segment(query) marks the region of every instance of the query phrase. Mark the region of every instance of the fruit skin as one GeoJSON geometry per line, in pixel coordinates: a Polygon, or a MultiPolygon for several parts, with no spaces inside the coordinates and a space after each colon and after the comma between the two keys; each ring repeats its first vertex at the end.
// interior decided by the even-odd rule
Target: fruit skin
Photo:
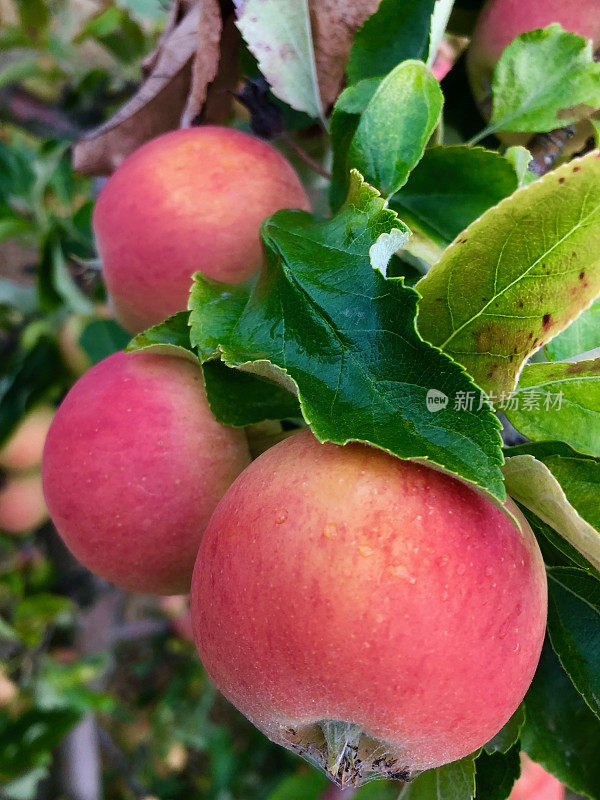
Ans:
{"type": "Polygon", "coordinates": [[[552,775],[545,771],[541,765],[533,761],[522,752],[521,757],[521,775],[514,785],[509,800],[565,800],[565,787],[552,775]]]}
{"type": "Polygon", "coordinates": [[[20,474],[4,478],[0,484],[0,532],[18,535],[26,533],[39,527],[48,519],[48,512],[44,498],[41,479],[39,472],[20,474]]]}
{"type": "Polygon", "coordinates": [[[530,528],[513,505],[509,506],[524,527],[521,534],[503,512],[450,476],[363,445],[321,445],[307,430],[280,443],[256,459],[233,484],[214,511],[199,551],[192,582],[191,605],[196,644],[206,670],[225,696],[271,739],[326,764],[337,781],[361,782],[370,769],[397,777],[462,758],[489,741],[514,712],[528,688],[539,658],[546,623],[547,591],[543,560],[530,528]],[[379,765],[368,759],[369,744],[363,741],[363,763],[356,768],[347,749],[337,764],[319,737],[318,724],[325,720],[352,722],[385,745],[379,765]]]}
{"type": "MultiPolygon", "coordinates": [[[[579,0],[573,3],[562,0],[488,0],[478,19],[467,54],[467,70],[474,98],[489,117],[489,92],[494,69],[500,56],[508,44],[520,34],[559,22],[565,30],[573,32],[592,40],[596,48],[600,43],[600,13],[598,0],[579,0]]],[[[583,123],[577,126],[577,134],[569,145],[569,151],[576,152],[592,133],[590,123],[583,123]]],[[[528,135],[499,132],[500,138],[507,143],[527,143],[528,135]]]]}
{"type": "Polygon", "coordinates": [[[44,404],[34,408],[23,417],[9,438],[0,450],[0,468],[9,471],[25,471],[38,467],[41,463],[45,439],[54,415],[54,408],[49,405],[44,404]]]}
{"type": "Polygon", "coordinates": [[[80,378],[59,407],[47,438],[43,461],[43,485],[52,520],[69,549],[91,571],[128,590],[161,594],[187,593],[200,539],[213,509],[229,485],[250,460],[244,432],[223,426],[212,417],[205,395],[200,367],[182,358],[139,352],[126,354],[119,352],[101,361],[80,378]]]}
{"type": "Polygon", "coordinates": [[[309,201],[293,168],[272,146],[248,134],[230,128],[203,126],[168,133],[146,143],[123,162],[104,187],[94,208],[93,225],[102,259],[105,279],[119,321],[129,332],[136,333],[187,307],[193,272],[200,271],[219,281],[237,283],[251,276],[262,265],[262,249],[259,237],[260,225],[267,216],[282,208],[310,209],[309,201]]]}

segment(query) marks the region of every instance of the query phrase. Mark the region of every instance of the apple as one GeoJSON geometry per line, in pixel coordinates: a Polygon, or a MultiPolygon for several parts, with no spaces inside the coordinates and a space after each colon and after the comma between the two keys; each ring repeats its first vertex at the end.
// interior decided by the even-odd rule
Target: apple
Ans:
{"type": "Polygon", "coordinates": [[[42,482],[39,472],[9,475],[0,479],[0,531],[17,535],[27,533],[40,527],[49,518],[42,488],[42,482]]]}
{"type": "Polygon", "coordinates": [[[0,468],[9,471],[23,471],[36,468],[41,464],[43,449],[47,433],[54,415],[54,408],[46,403],[33,408],[22,418],[15,429],[0,450],[0,468]]]}
{"type": "Polygon", "coordinates": [[[545,771],[541,765],[531,760],[526,754],[521,753],[521,773],[512,790],[509,800],[565,800],[565,787],[552,775],[545,771]]]}
{"type": "Polygon", "coordinates": [[[283,441],[257,458],[235,481],[216,508],[201,543],[192,580],[191,609],[196,644],[206,670],[222,693],[272,740],[323,766],[339,785],[358,784],[374,774],[405,779],[417,772],[462,758],[485,744],[515,712],[531,681],[540,655],[546,622],[547,590],[543,560],[530,527],[511,502],[506,507],[520,522],[520,531],[506,513],[451,476],[362,444],[320,444],[308,430],[283,441]]]}
{"type": "Polygon", "coordinates": [[[146,143],[123,162],[104,186],[94,209],[93,225],[103,264],[103,273],[118,321],[131,333],[136,333],[187,307],[193,272],[200,271],[219,281],[237,283],[249,278],[260,268],[263,258],[259,234],[260,225],[267,216],[282,208],[310,209],[309,201],[293,168],[280,153],[267,143],[235,129],[212,126],[202,126],[168,133],[146,143]]]}
{"type": "MultiPolygon", "coordinates": [[[[485,116],[489,116],[490,106],[490,90],[494,69],[503,51],[513,39],[525,32],[546,27],[552,23],[560,23],[565,30],[573,32],[593,41],[595,48],[600,44],[600,12],[598,0],[579,0],[573,3],[562,0],[488,0],[478,18],[467,54],[467,71],[474,98],[485,116]]],[[[584,122],[577,125],[577,135],[569,142],[568,152],[575,152],[583,146],[587,137],[593,135],[590,123],[584,122]]],[[[531,135],[499,132],[499,137],[507,143],[526,143],[531,135]]]]}
{"type": "Polygon", "coordinates": [[[223,426],[213,418],[207,403],[200,366],[183,358],[142,352],[126,353],[118,352],[95,365],[78,380],[59,407],[47,437],[42,466],[44,490],[51,518],[69,550],[90,570],[124,589],[159,594],[172,594],[188,592],[194,561],[203,531],[218,500],[250,459],[244,431],[223,426]]]}

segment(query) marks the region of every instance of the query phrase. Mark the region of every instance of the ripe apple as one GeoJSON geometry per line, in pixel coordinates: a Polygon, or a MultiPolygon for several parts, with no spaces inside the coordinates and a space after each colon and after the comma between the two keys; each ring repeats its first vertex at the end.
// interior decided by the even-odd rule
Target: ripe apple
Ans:
{"type": "Polygon", "coordinates": [[[38,467],[41,463],[44,444],[46,436],[54,415],[54,410],[52,406],[43,404],[34,408],[25,415],[0,450],[0,468],[9,471],[24,471],[38,467]]]}
{"type": "Polygon", "coordinates": [[[48,434],[42,468],[44,489],[52,520],[69,549],[91,571],[124,588],[142,592],[169,594],[187,592],[200,539],[211,513],[226,489],[250,460],[244,432],[221,425],[212,416],[205,395],[200,367],[182,358],[140,352],[127,354],[119,352],[101,361],[79,379],[60,406],[48,434]]]}
{"type": "Polygon", "coordinates": [[[42,488],[42,482],[39,472],[17,474],[0,478],[0,531],[17,535],[27,533],[40,527],[48,518],[48,514],[42,488]]]}
{"type": "MultiPolygon", "coordinates": [[[[495,66],[503,51],[513,39],[525,32],[545,27],[553,23],[560,23],[565,30],[573,32],[592,40],[596,48],[600,43],[600,12],[598,0],[579,0],[573,3],[562,0],[488,0],[478,19],[467,54],[467,70],[474,98],[486,117],[490,114],[490,89],[495,66]]],[[[585,122],[577,126],[577,134],[569,144],[569,151],[574,152],[582,147],[587,137],[592,135],[591,125],[585,122]]],[[[507,143],[525,143],[531,137],[526,134],[511,134],[499,132],[500,138],[507,143]]]]}
{"type": "Polygon", "coordinates": [[[203,126],[168,133],[146,143],[123,162],[104,187],[94,208],[93,225],[103,264],[104,277],[119,321],[129,332],[136,333],[187,307],[192,274],[198,270],[219,281],[237,283],[253,275],[262,265],[262,250],[259,235],[260,225],[267,216],[282,208],[310,209],[309,201],[294,170],[282,155],[267,143],[235,129],[212,126],[203,126]]]}
{"type": "Polygon", "coordinates": [[[513,788],[509,800],[564,800],[565,794],[565,787],[552,775],[545,771],[541,765],[531,760],[526,754],[522,753],[521,758],[521,774],[513,788]]]}
{"type": "Polygon", "coordinates": [[[359,783],[375,773],[399,778],[464,757],[486,743],[512,715],[526,693],[539,659],[546,623],[547,591],[543,560],[531,530],[514,505],[507,504],[522,526],[520,531],[506,514],[466,486],[447,475],[362,444],[321,444],[306,430],[267,450],[238,477],[216,508],[200,546],[192,582],[191,603],[195,640],[203,663],[218,689],[271,739],[323,766],[338,784],[359,783]]]}

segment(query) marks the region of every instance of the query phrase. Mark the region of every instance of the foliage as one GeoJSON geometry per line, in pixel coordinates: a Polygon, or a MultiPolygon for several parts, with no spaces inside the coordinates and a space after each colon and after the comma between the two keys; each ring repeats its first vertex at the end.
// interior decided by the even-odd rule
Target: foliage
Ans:
{"type": "MultiPolygon", "coordinates": [[[[42,400],[57,403],[84,367],[127,345],[128,336],[109,316],[91,229],[91,213],[99,182],[73,171],[69,147],[89,127],[108,122],[110,139],[82,139],[80,168],[99,172],[145,135],[214,112],[209,83],[229,86],[214,62],[192,76],[191,55],[198,69],[203,40],[175,54],[188,27],[197,32],[269,84],[251,116],[228,100],[218,120],[243,129],[269,117],[286,134],[273,142],[294,160],[323,217],[281,210],[262,224],[266,269],[249,285],[229,286],[195,275],[188,309],[136,337],[129,348],[167,352],[201,363],[211,409],[226,425],[249,426],[277,420],[289,429],[308,423],[323,442],[365,441],[405,459],[428,460],[501,503],[507,493],[519,502],[539,541],[547,566],[550,601],[548,635],[539,667],[521,709],[478,754],[419,776],[401,795],[405,800],[505,800],[518,776],[521,748],[573,790],[600,800],[600,635],[599,400],[600,160],[596,150],[573,162],[563,153],[556,168],[539,178],[530,171],[530,150],[503,147],[488,135],[495,131],[547,131],[588,117],[600,103],[600,70],[588,41],[554,26],[518,37],[502,55],[493,78],[489,126],[471,115],[465,128],[481,131],[470,140],[451,121],[472,112],[430,70],[440,27],[452,3],[405,0],[341,4],[337,18],[317,2],[235,2],[242,41],[231,45],[206,17],[199,28],[187,6],[170,18],[160,0],[122,0],[89,12],[70,0],[14,0],[0,34],[0,112],[7,123],[0,134],[0,446],[26,413],[42,400]],[[164,28],[153,63],[168,63],[164,86],[130,113],[110,118],[143,80],[142,64],[164,28]],[[501,450],[499,411],[531,442],[501,450]],[[312,149],[320,174],[309,177],[302,151],[312,149]],[[189,84],[174,107],[170,93],[183,74],[189,84]]],[[[52,797],[66,735],[91,719],[101,734],[106,799],[314,800],[326,791],[323,777],[268,741],[215,693],[185,633],[187,602],[128,597],[84,572],[61,548],[49,524],[30,537],[0,539],[0,797],[12,800],[52,797]]],[[[361,787],[355,800],[393,799],[399,788],[384,782],[361,787]]],[[[458,2],[448,30],[477,5],[458,2]]]]}

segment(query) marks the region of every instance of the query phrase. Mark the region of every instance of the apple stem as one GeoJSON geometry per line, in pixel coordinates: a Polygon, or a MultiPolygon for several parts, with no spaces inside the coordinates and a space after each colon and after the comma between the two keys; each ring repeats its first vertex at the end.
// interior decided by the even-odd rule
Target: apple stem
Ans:
{"type": "Polygon", "coordinates": [[[281,137],[284,142],[293,150],[296,155],[314,171],[328,180],[331,180],[331,174],[323,167],[303,150],[286,132],[281,137]]]}
{"type": "Polygon", "coordinates": [[[346,762],[353,765],[355,752],[357,752],[362,733],[362,729],[357,725],[344,722],[324,721],[321,725],[327,747],[326,766],[328,772],[333,779],[337,781],[341,780],[343,785],[344,775],[348,768],[346,762]]]}

